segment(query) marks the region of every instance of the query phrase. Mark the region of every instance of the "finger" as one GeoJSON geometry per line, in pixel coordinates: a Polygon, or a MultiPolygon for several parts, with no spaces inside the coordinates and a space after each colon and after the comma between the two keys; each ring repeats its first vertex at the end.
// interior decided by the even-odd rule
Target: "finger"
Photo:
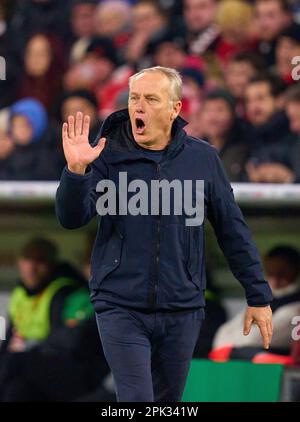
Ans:
{"type": "Polygon", "coordinates": [[[250,333],[251,329],[252,321],[253,321],[252,317],[246,317],[244,324],[244,332],[243,330],[244,335],[248,335],[250,333]]]}
{"type": "Polygon", "coordinates": [[[84,115],[83,125],[83,129],[82,134],[88,138],[89,134],[90,122],[90,118],[87,114],[85,117],[84,115]]]}
{"type": "Polygon", "coordinates": [[[264,321],[264,323],[260,322],[258,324],[261,334],[263,338],[263,345],[265,349],[269,349],[270,340],[268,332],[267,325],[264,321]]]}
{"type": "Polygon", "coordinates": [[[82,133],[83,118],[83,114],[81,112],[77,112],[76,114],[75,127],[75,136],[80,136],[82,133]]]}
{"type": "Polygon", "coordinates": [[[271,344],[271,341],[273,333],[273,326],[272,321],[270,321],[267,323],[268,333],[270,342],[271,344]]]}
{"type": "Polygon", "coordinates": [[[68,139],[68,125],[67,123],[63,123],[62,130],[62,137],[63,143],[66,143],[68,139]]]}
{"type": "Polygon", "coordinates": [[[68,115],[68,134],[70,139],[73,140],[75,136],[74,123],[74,116],[70,115],[69,117],[68,115]]]}

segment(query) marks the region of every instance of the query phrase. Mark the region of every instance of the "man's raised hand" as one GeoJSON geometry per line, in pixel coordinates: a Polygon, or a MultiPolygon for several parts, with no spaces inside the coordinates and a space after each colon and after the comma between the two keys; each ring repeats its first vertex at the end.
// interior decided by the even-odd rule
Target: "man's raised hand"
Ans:
{"type": "Polygon", "coordinates": [[[72,116],[68,116],[68,122],[63,123],[62,132],[62,136],[64,153],[67,163],[68,168],[71,172],[79,174],[84,174],[88,165],[98,158],[104,148],[106,140],[105,138],[101,138],[96,146],[92,147],[89,142],[90,117],[86,115],[85,117],[81,112],[77,112],[76,117],[72,116]]]}

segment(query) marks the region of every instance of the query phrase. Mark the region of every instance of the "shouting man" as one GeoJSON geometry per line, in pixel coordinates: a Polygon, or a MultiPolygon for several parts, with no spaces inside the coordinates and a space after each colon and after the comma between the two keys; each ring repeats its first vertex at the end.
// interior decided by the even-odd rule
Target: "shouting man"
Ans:
{"type": "MultiPolygon", "coordinates": [[[[141,212],[124,212],[125,207],[114,207],[99,215],[97,203],[106,192],[98,184],[104,180],[114,183],[120,198],[124,198],[125,188],[128,201],[133,200],[135,180],[143,183],[150,188],[153,183],[193,182],[189,191],[194,205],[198,197],[197,181],[202,181],[203,213],[213,226],[219,243],[233,273],[245,289],[248,306],[245,317],[244,334],[249,334],[253,322],[259,326],[265,348],[269,347],[272,334],[272,318],[269,304],[272,299],[271,291],[264,278],[258,252],[238,206],[216,150],[205,142],[189,137],[183,128],[187,123],[180,117],[182,80],[176,70],[162,67],[155,67],[142,70],[130,78],[128,108],[114,113],[105,120],[93,147],[89,142],[89,117],[79,113],[69,117],[62,130],[64,151],[67,163],[62,175],[56,198],[56,212],[61,224],[68,229],[80,228],[98,214],[98,232],[92,255],[92,275],[89,283],[103,349],[114,378],[118,401],[175,402],[181,400],[193,352],[204,316],[205,267],[204,250],[204,225],[201,218],[199,224],[189,225],[185,206],[178,212],[178,202],[186,200],[185,195],[163,196],[160,189],[160,199],[169,201],[169,212],[163,212],[157,201],[152,201],[149,214],[141,205],[141,212]],[[126,174],[133,187],[122,186],[119,179],[120,172],[126,174]]],[[[148,194],[140,196],[140,202],[149,200],[148,194]]]]}

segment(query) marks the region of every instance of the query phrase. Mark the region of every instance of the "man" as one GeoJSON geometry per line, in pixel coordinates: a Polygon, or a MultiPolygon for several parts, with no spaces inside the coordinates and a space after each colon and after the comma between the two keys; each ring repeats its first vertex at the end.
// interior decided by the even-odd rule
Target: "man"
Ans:
{"type": "Polygon", "coordinates": [[[253,137],[256,141],[253,145],[253,150],[251,154],[250,160],[246,166],[249,181],[256,183],[289,183],[293,182],[295,177],[292,166],[290,165],[291,145],[283,140],[290,134],[288,120],[285,113],[281,108],[282,96],[284,87],[279,79],[273,75],[263,74],[252,79],[248,85],[245,93],[246,105],[246,114],[249,121],[253,128],[253,137]]]}
{"type": "Polygon", "coordinates": [[[88,290],[84,278],[68,264],[59,262],[56,246],[44,238],[34,238],[25,244],[18,259],[18,266],[20,274],[20,282],[13,290],[8,304],[9,325],[6,335],[6,340],[1,343],[0,352],[0,401],[10,402],[19,401],[70,401],[87,394],[97,388],[101,389],[101,383],[109,371],[103,353],[99,354],[99,343],[93,309],[90,303],[88,290]]]}
{"type": "Polygon", "coordinates": [[[185,0],[183,4],[184,8],[183,10],[185,27],[186,27],[186,35],[189,46],[189,52],[196,55],[202,55],[210,49],[213,49],[219,36],[219,30],[214,22],[215,20],[218,4],[217,0],[185,0]]]}
{"type": "MultiPolygon", "coordinates": [[[[264,346],[269,348],[272,332],[270,303],[271,291],[263,276],[258,254],[239,209],[235,202],[230,185],[214,148],[204,142],[188,137],[182,127],[187,123],[180,118],[182,80],[174,69],[155,67],[138,72],[130,80],[129,109],[113,113],[104,123],[94,148],[88,142],[89,118],[77,113],[75,121],[72,115],[63,126],[63,144],[67,163],[58,189],[56,206],[58,218],[64,227],[73,229],[84,225],[96,215],[96,207],[102,214],[101,199],[96,187],[99,181],[105,180],[116,186],[121,197],[121,212],[102,215],[99,229],[92,256],[91,298],[97,314],[97,321],[105,355],[115,380],[118,401],[180,401],[203,317],[205,280],[204,259],[204,225],[187,226],[186,216],[195,214],[190,210],[177,212],[183,200],[176,194],[173,203],[167,202],[172,212],[161,212],[161,190],[158,201],[151,200],[151,212],[126,213],[123,200],[126,188],[117,183],[122,172],[134,183],[151,187],[161,181],[168,182],[205,181],[205,205],[203,211],[213,225],[220,244],[235,275],[245,287],[248,305],[244,331],[247,335],[253,322],[259,324],[264,340],[264,346]]],[[[136,200],[130,188],[128,206],[136,200]]],[[[198,195],[193,185],[193,204],[198,195]]],[[[147,195],[140,199],[145,205],[147,195]]]]}
{"type": "Polygon", "coordinates": [[[292,20],[292,16],[290,3],[286,0],[256,0],[255,4],[255,8],[259,41],[258,49],[260,54],[263,56],[268,66],[271,66],[275,64],[275,51],[277,43],[277,39],[279,35],[285,28],[291,24],[292,20]]]}
{"type": "Polygon", "coordinates": [[[66,121],[69,115],[76,115],[77,110],[81,110],[84,115],[88,115],[90,118],[90,141],[94,141],[97,134],[100,120],[98,116],[98,109],[99,105],[97,99],[93,93],[87,90],[82,89],[80,90],[69,91],[63,94],[60,104],[60,110],[59,116],[61,121],[66,121]]]}
{"type": "MultiPolygon", "coordinates": [[[[300,307],[300,287],[299,283],[300,265],[300,256],[298,251],[293,247],[286,245],[278,245],[271,249],[265,256],[264,262],[268,281],[272,289],[274,299],[271,306],[273,312],[274,330],[270,352],[288,355],[291,350],[292,331],[294,327],[292,324],[293,317],[298,314],[300,307]]],[[[259,330],[255,327],[249,336],[245,337],[241,336],[240,329],[243,324],[243,312],[240,312],[232,319],[221,326],[217,332],[213,342],[215,350],[213,353],[216,357],[218,351],[228,347],[228,354],[231,359],[242,359],[249,360],[262,351],[260,340],[259,330]]]]}
{"type": "Polygon", "coordinates": [[[204,139],[206,140],[217,149],[228,177],[231,182],[241,182],[244,178],[245,168],[245,164],[248,158],[252,139],[247,124],[236,116],[235,108],[236,104],[235,100],[228,91],[221,89],[215,89],[208,93],[204,101],[201,113],[201,118],[199,126],[202,131],[204,139]]]}
{"type": "Polygon", "coordinates": [[[225,79],[226,87],[237,101],[236,109],[239,116],[243,117],[245,113],[244,107],[245,93],[246,88],[251,79],[259,75],[264,69],[265,65],[261,57],[255,53],[249,52],[241,52],[232,57],[229,61],[227,66],[225,70],[225,79]]]}
{"type": "Polygon", "coordinates": [[[295,86],[291,86],[286,92],[285,98],[286,100],[285,108],[289,121],[290,130],[292,134],[290,138],[291,146],[290,154],[291,160],[291,166],[293,170],[295,177],[294,182],[300,183],[300,87],[297,83],[295,86]]]}

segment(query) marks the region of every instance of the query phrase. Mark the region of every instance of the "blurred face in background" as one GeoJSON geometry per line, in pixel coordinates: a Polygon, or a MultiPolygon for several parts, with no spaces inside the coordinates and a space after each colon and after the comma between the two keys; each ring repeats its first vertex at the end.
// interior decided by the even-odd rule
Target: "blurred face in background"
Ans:
{"type": "Polygon", "coordinates": [[[49,264],[45,262],[37,260],[26,258],[21,257],[18,261],[18,267],[21,279],[25,286],[29,289],[34,289],[39,287],[43,282],[50,275],[51,271],[49,264]]]}
{"type": "Polygon", "coordinates": [[[162,28],[165,24],[165,18],[160,14],[158,9],[153,4],[145,2],[147,3],[139,3],[134,6],[132,10],[132,22],[133,32],[152,34],[162,28]]]}
{"type": "Polygon", "coordinates": [[[129,23],[131,19],[131,6],[126,3],[122,1],[112,0],[101,4],[97,7],[95,11],[94,24],[94,30],[97,35],[110,37],[115,35],[122,31],[129,23]]]}
{"type": "Polygon", "coordinates": [[[294,133],[298,134],[300,137],[300,100],[299,102],[293,101],[289,102],[288,102],[285,108],[290,124],[290,130],[294,133]]]}
{"type": "Polygon", "coordinates": [[[240,61],[232,61],[228,63],[225,72],[225,79],[226,85],[229,90],[234,97],[239,99],[243,98],[245,94],[245,90],[251,78],[255,76],[256,72],[253,66],[249,62],[245,61],[246,62],[240,61]]]}
{"type": "Polygon", "coordinates": [[[258,34],[260,39],[266,41],[270,41],[279,35],[279,34],[289,23],[291,19],[290,15],[285,11],[282,8],[280,1],[276,0],[261,0],[256,3],[255,8],[256,14],[256,18],[258,29],[258,34]]]}
{"type": "Polygon", "coordinates": [[[42,35],[36,35],[30,39],[26,47],[25,54],[25,67],[26,71],[30,76],[35,77],[40,77],[46,74],[50,67],[52,59],[52,54],[51,47],[50,43],[46,37],[42,35]]]}
{"type": "Polygon", "coordinates": [[[234,118],[233,112],[228,104],[225,100],[216,98],[218,99],[209,99],[205,100],[202,110],[201,115],[201,122],[204,136],[208,138],[219,137],[224,137],[232,126],[234,118]]]}
{"type": "Polygon", "coordinates": [[[164,42],[157,48],[155,53],[153,57],[155,65],[166,67],[174,68],[180,70],[184,65],[186,57],[186,53],[178,46],[174,43],[170,42],[164,42]]]}
{"type": "Polygon", "coordinates": [[[24,146],[29,144],[33,136],[33,131],[32,127],[28,121],[27,118],[21,115],[17,115],[12,118],[10,131],[13,142],[18,145],[24,146]]]}
{"type": "Polygon", "coordinates": [[[78,37],[85,37],[90,38],[93,34],[93,29],[94,17],[95,5],[87,3],[85,3],[75,5],[72,9],[71,20],[71,25],[74,35],[78,37]]]}
{"type": "Polygon", "coordinates": [[[277,257],[269,257],[265,258],[265,267],[267,279],[269,283],[272,290],[282,289],[294,282],[297,275],[297,269],[292,267],[289,261],[283,257],[277,257]]]}
{"type": "Polygon", "coordinates": [[[64,101],[64,102],[62,106],[62,119],[63,121],[67,121],[69,115],[75,116],[78,111],[82,111],[83,115],[88,115],[90,118],[90,124],[92,128],[97,122],[98,116],[97,109],[87,100],[81,97],[71,97],[64,101]]]}
{"type": "Polygon", "coordinates": [[[289,37],[281,36],[278,40],[276,47],[276,65],[280,73],[280,74],[287,73],[291,72],[293,68],[292,61],[293,57],[300,56],[300,44],[289,37]]]}
{"type": "Polygon", "coordinates": [[[258,126],[267,123],[268,121],[277,110],[275,97],[272,94],[270,85],[268,82],[260,81],[262,82],[253,83],[249,84],[246,90],[245,102],[246,106],[246,114],[248,119],[254,126],[258,126]]]}
{"type": "Polygon", "coordinates": [[[213,21],[216,13],[217,3],[215,0],[184,0],[184,19],[188,28],[190,32],[196,33],[200,32],[208,27],[213,21]]]}

